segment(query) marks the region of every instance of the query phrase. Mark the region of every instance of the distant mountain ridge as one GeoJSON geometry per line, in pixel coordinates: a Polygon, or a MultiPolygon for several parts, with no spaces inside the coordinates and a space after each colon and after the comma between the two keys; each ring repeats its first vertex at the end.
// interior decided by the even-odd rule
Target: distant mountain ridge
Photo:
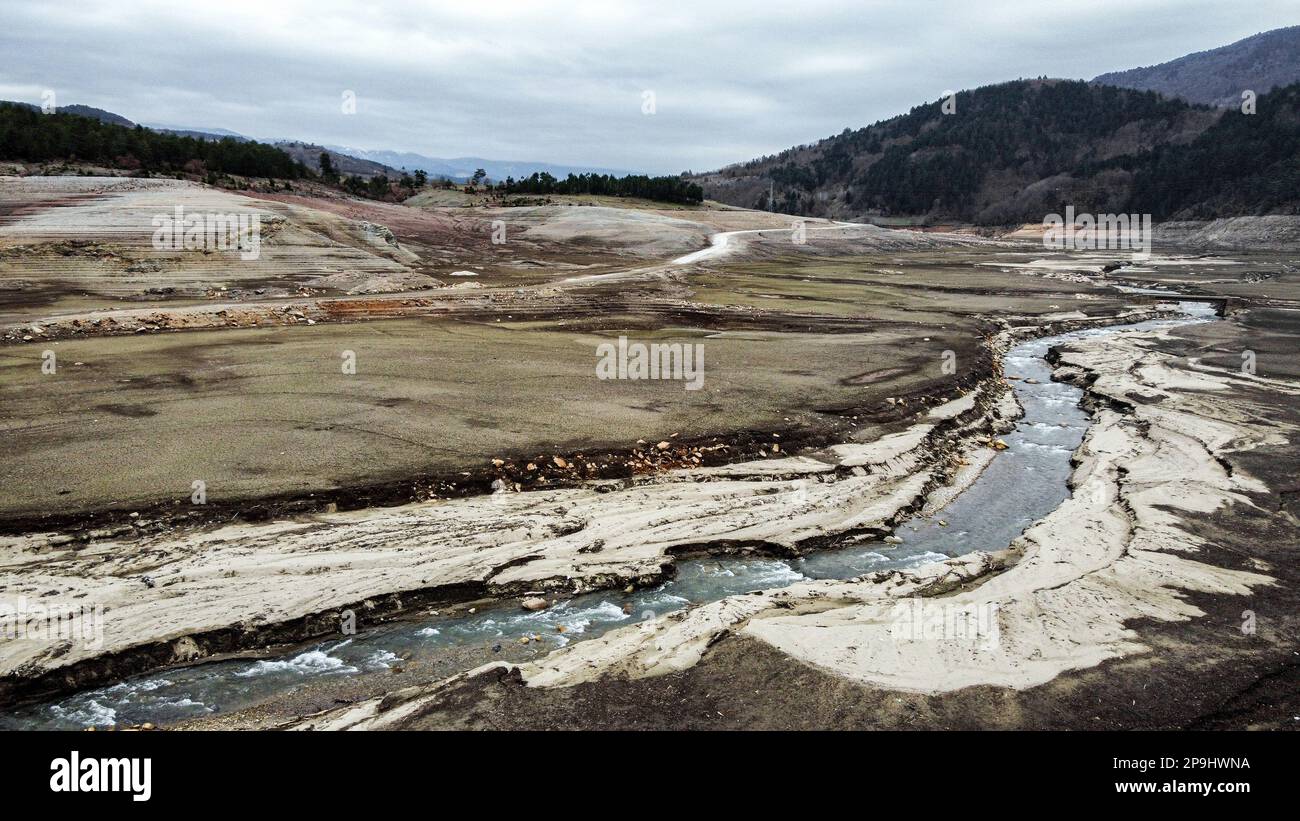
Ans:
{"type": "MultiPolygon", "coordinates": [[[[509,177],[522,179],[534,173],[549,173],[558,178],[565,178],[568,174],[593,173],[621,176],[637,173],[625,170],[530,161],[510,161],[476,157],[446,158],[431,157],[412,152],[356,149],[332,145],[324,146],[301,140],[252,138],[224,128],[197,128],[155,125],[144,125],[153,131],[208,140],[232,139],[241,142],[259,142],[273,145],[314,170],[319,170],[319,153],[328,150],[338,173],[368,178],[382,174],[398,179],[404,169],[407,173],[422,170],[432,178],[445,178],[460,182],[470,179],[477,169],[483,168],[491,181],[501,181],[509,177]]],[[[58,106],[58,112],[90,117],[105,123],[133,127],[139,124],[115,113],[85,105],[58,106]]],[[[12,104],[37,110],[41,107],[21,101],[12,104]]]]}
{"type": "Polygon", "coordinates": [[[126,118],[112,112],[84,105],[75,105],[57,107],[58,112],[94,118],[106,123],[127,126],[134,126],[132,122],[126,118]]]}
{"type": "MultiPolygon", "coordinates": [[[[137,124],[122,116],[102,109],[84,105],[74,104],[63,106],[57,106],[55,110],[59,113],[70,114],[91,118],[105,123],[127,127],[133,127],[137,124]]],[[[0,100],[0,103],[5,103],[33,110],[42,110],[41,106],[25,102],[0,100]]]]}
{"type": "MultiPolygon", "coordinates": [[[[159,132],[210,140],[231,139],[241,142],[255,141],[254,139],[230,130],[218,128],[205,129],[201,128],[173,127],[157,125],[146,125],[146,127],[159,132]]],[[[266,142],[264,139],[259,142],[266,142]]]]}
{"type": "Polygon", "coordinates": [[[300,179],[308,170],[284,152],[272,146],[256,142],[239,142],[231,139],[209,140],[163,132],[124,122],[123,118],[96,109],[98,116],[86,113],[86,108],[69,106],[47,113],[32,104],[0,103],[0,159],[23,162],[101,165],[146,175],[184,173],[206,176],[209,182],[216,182],[220,176],[234,175],[281,180],[300,179]]]}
{"type": "Polygon", "coordinates": [[[442,177],[459,181],[467,180],[481,167],[492,181],[501,181],[511,176],[517,180],[527,177],[533,173],[549,173],[558,178],[563,178],[570,174],[592,173],[619,176],[625,176],[639,172],[626,170],[531,161],[509,161],[475,157],[447,158],[431,157],[412,152],[358,149],[331,145],[328,149],[342,154],[379,163],[411,172],[422,169],[432,178],[442,177]]]}
{"type": "Polygon", "coordinates": [[[1300,25],[1260,33],[1225,46],[1191,54],[1157,65],[1107,73],[1098,76],[1090,82],[1139,90],[1148,90],[1193,102],[1222,107],[1240,107],[1244,90],[1252,90],[1257,95],[1300,81],[1300,25]]]}
{"type": "Polygon", "coordinates": [[[345,176],[358,176],[368,179],[375,176],[384,175],[395,181],[401,177],[401,171],[388,165],[362,158],[331,148],[301,141],[280,141],[273,144],[278,148],[315,171],[320,171],[320,154],[329,153],[335,173],[345,176]]]}
{"type": "MultiPolygon", "coordinates": [[[[230,130],[217,128],[207,129],[190,128],[137,123],[119,114],[95,107],[77,104],[56,107],[57,113],[70,114],[87,117],[109,124],[132,128],[139,126],[161,133],[211,140],[228,138],[243,142],[256,141],[251,138],[230,130]]],[[[41,106],[25,102],[0,100],[0,102],[22,107],[32,110],[41,110],[41,106]]]]}

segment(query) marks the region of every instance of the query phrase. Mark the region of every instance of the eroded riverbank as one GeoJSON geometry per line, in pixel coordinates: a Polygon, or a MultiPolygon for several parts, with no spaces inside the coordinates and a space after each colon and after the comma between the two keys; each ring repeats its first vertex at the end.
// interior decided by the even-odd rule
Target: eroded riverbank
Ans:
{"type": "Polygon", "coordinates": [[[1276,692],[1278,654],[1287,647],[1289,588],[1276,587],[1289,570],[1262,557],[1277,551],[1241,540],[1262,527],[1295,529],[1256,506],[1278,492],[1241,468],[1254,451],[1285,449],[1296,424],[1259,426],[1256,412],[1300,391],[1297,383],[1193,367],[1193,378],[1159,349],[1170,346],[1166,330],[1071,344],[1061,352],[1057,376],[1084,385],[1096,419],[1077,455],[1070,498],[1019,537],[1004,556],[984,554],[910,570],[879,573],[848,581],[802,583],[753,596],[735,596],[573,645],[532,664],[494,665],[433,685],[411,688],[303,720],[304,728],[483,726],[474,717],[489,708],[493,727],[587,727],[817,726],[848,704],[864,705],[851,726],[1068,726],[1178,726],[1189,719],[1201,724],[1250,692],[1276,692]],[[996,641],[934,641],[896,635],[894,613],[919,595],[939,608],[995,609],[996,641]],[[1097,702],[1119,690],[1137,706],[1156,682],[1164,696],[1143,722],[1126,709],[1103,709],[1097,702]],[[1244,604],[1268,609],[1271,627],[1257,636],[1235,619],[1244,604]],[[1188,673],[1188,666],[1232,664],[1250,658],[1212,679],[1188,673]],[[1098,666],[1125,669],[1125,679],[1088,672],[1098,666]],[[1060,713],[1061,698],[1085,712],[1060,713]],[[674,705],[670,715],[654,710],[666,702],[674,705]],[[1236,521],[1236,531],[1211,523],[1236,521]]]}
{"type": "MultiPolygon", "coordinates": [[[[667,581],[656,581],[653,569],[639,577],[631,594],[593,593],[565,599],[568,590],[552,588],[548,594],[560,602],[539,613],[521,613],[514,602],[472,613],[447,614],[332,641],[281,658],[207,664],[121,683],[14,716],[21,722],[51,722],[56,726],[119,722],[170,721],[235,709],[314,682],[328,689],[329,678],[388,672],[418,663],[421,656],[476,647],[487,656],[507,643],[523,642],[535,652],[601,636],[615,628],[751,590],[771,590],[811,579],[841,579],[911,567],[977,550],[1000,551],[1028,525],[1065,499],[1070,454],[1079,443],[1088,418],[1078,406],[1079,390],[1053,381],[1041,355],[1061,339],[1040,339],[1015,346],[1006,358],[1007,372],[1028,415],[1005,440],[1009,448],[992,460],[971,418],[989,413],[989,400],[974,394],[930,411],[930,421],[870,446],[845,444],[815,458],[805,456],[712,469],[713,475],[684,477],[714,485],[763,476],[765,500],[752,510],[768,523],[722,517],[723,528],[749,523],[749,530],[727,531],[723,543],[701,538],[670,549],[666,556],[701,550],[742,552],[743,557],[682,560],[659,566],[660,574],[675,571],[667,581]],[[898,529],[903,545],[879,542],[890,522],[918,505],[939,483],[931,467],[917,482],[918,448],[934,438],[956,440],[947,452],[953,478],[972,487],[929,516],[911,518],[898,529]],[[849,519],[826,519],[825,507],[844,507],[844,492],[873,502],[849,519]],[[864,527],[867,509],[876,514],[872,527],[864,527]],[[832,544],[839,549],[807,551],[832,544]]],[[[981,574],[1001,565],[999,560],[976,559],[981,574]]],[[[970,563],[965,560],[949,567],[960,574],[970,563]]],[[[1007,420],[1016,412],[1005,409],[993,415],[1007,420]]],[[[628,550],[617,547],[624,562],[628,550]]]]}

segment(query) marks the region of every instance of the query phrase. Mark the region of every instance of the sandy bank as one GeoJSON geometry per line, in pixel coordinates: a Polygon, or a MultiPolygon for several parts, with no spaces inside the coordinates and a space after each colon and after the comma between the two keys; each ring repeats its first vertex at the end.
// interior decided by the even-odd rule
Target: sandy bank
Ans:
{"type": "MultiPolygon", "coordinates": [[[[1105,661],[1154,649],[1131,625],[1134,621],[1183,622],[1205,616],[1188,594],[1242,597],[1274,583],[1268,561],[1247,561],[1244,568],[1227,568],[1197,560],[1207,541],[1190,521],[1223,508],[1254,507],[1264,483],[1239,469],[1227,470],[1228,456],[1284,443],[1295,436],[1294,424],[1263,424],[1251,392],[1261,390],[1296,396],[1300,384],[1221,372],[1176,369],[1153,335],[1124,334],[1070,345],[1060,355],[1056,377],[1084,384],[1096,419],[1076,457],[1072,497],[1030,529],[1002,556],[975,555],[905,573],[878,574],[849,581],[807,583],[751,596],[737,596],[616,631],[507,670],[534,688],[592,686],[676,673],[694,667],[728,637],[760,642],[783,656],[858,685],[924,694],[948,693],[978,685],[1024,690],[1105,661]],[[944,635],[944,624],[954,611],[989,619],[980,635],[944,635]]],[[[487,680],[501,675],[502,665],[490,665],[436,686],[415,689],[304,720],[300,727],[411,727],[447,694],[479,673],[487,680]]]]}
{"type": "Polygon", "coordinates": [[[729,466],[724,474],[707,469],[675,472],[650,482],[487,496],[335,514],[257,525],[234,525],[196,534],[150,538],[128,544],[109,538],[78,547],[63,537],[40,534],[0,539],[0,604],[21,609],[23,601],[56,595],[59,602],[92,602],[103,608],[104,640],[99,647],[53,637],[22,638],[0,644],[0,664],[7,690],[55,690],[234,650],[336,632],[342,609],[355,610],[360,627],[423,604],[543,591],[562,597],[595,587],[654,582],[669,572],[674,555],[704,550],[754,550],[790,555],[835,537],[856,533],[882,534],[948,476],[966,443],[998,424],[1000,383],[990,382],[978,397],[961,397],[935,409],[902,440],[895,437],[784,459],[729,466]]]}

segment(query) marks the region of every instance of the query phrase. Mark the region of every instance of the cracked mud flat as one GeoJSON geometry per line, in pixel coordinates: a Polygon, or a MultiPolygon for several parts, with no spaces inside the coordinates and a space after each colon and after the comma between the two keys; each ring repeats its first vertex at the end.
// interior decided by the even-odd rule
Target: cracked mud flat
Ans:
{"type": "MultiPolygon", "coordinates": [[[[1095,420],[1076,456],[1071,498],[1027,531],[1005,554],[984,554],[855,580],[813,582],[727,599],[608,633],[520,665],[494,664],[431,686],[411,688],[305,719],[300,727],[314,729],[469,726],[485,711],[492,726],[730,726],[742,714],[739,726],[800,726],[800,722],[762,708],[800,699],[774,683],[781,670],[804,664],[819,686],[880,707],[882,693],[905,694],[891,700],[911,706],[905,725],[920,717],[922,726],[1015,726],[1015,711],[998,714],[984,705],[961,722],[951,722],[949,703],[967,704],[989,692],[1026,693],[1023,702],[1041,702],[1047,684],[1071,680],[1110,660],[1148,657],[1157,647],[1168,650],[1168,638],[1133,629],[1134,623],[1176,626],[1209,621],[1201,605],[1280,587],[1279,569],[1257,548],[1225,566],[1203,555],[1218,547],[1188,520],[1236,508],[1258,511],[1270,488],[1228,459],[1290,444],[1296,422],[1261,424],[1261,411],[1300,392],[1295,381],[1262,379],[1192,363],[1192,372],[1176,367],[1160,347],[1165,331],[1154,338],[1138,334],[1072,343],[1058,357],[1056,377],[1086,385],[1095,420]],[[916,598],[963,612],[995,612],[996,641],[936,641],[898,635],[900,600],[914,613],[916,598]],[[735,661],[740,647],[766,660],[765,690],[745,690],[756,671],[735,661]],[[650,712],[669,697],[685,719],[650,712]],[[721,674],[735,699],[714,698],[721,674]],[[573,710],[587,704],[586,719],[573,710]]],[[[1288,613],[1270,639],[1292,652],[1294,622],[1288,613]]],[[[1260,682],[1295,681],[1295,661],[1259,676],[1260,682]]],[[[878,710],[862,720],[870,726],[897,726],[898,710],[878,710]]],[[[1183,707],[1172,697],[1151,716],[1158,721],[1183,707]]],[[[917,619],[943,619],[946,611],[934,609],[917,619]]],[[[1294,519],[1282,528],[1295,537],[1294,519]]]]}

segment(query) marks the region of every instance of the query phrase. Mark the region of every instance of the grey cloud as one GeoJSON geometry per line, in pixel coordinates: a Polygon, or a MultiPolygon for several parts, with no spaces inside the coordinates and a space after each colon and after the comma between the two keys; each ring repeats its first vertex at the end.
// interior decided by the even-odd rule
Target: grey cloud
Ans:
{"type": "Polygon", "coordinates": [[[1221,3],[1151,0],[1088,3],[842,2],[830,0],[768,5],[734,1],[669,4],[635,0],[595,2],[389,3],[352,4],[336,2],[182,4],[171,2],[92,2],[57,8],[48,3],[4,0],[0,88],[38,102],[41,88],[55,88],[61,102],[94,104],[143,122],[226,128],[260,137],[281,137],[446,156],[477,155],[668,172],[718,167],[892,116],[942,93],[1023,76],[1089,77],[1111,70],[1150,64],[1300,21],[1294,2],[1221,3]],[[342,116],[338,100],[346,88],[358,94],[358,115],[342,116]],[[657,113],[640,113],[643,90],[656,92],[657,113]]]}

